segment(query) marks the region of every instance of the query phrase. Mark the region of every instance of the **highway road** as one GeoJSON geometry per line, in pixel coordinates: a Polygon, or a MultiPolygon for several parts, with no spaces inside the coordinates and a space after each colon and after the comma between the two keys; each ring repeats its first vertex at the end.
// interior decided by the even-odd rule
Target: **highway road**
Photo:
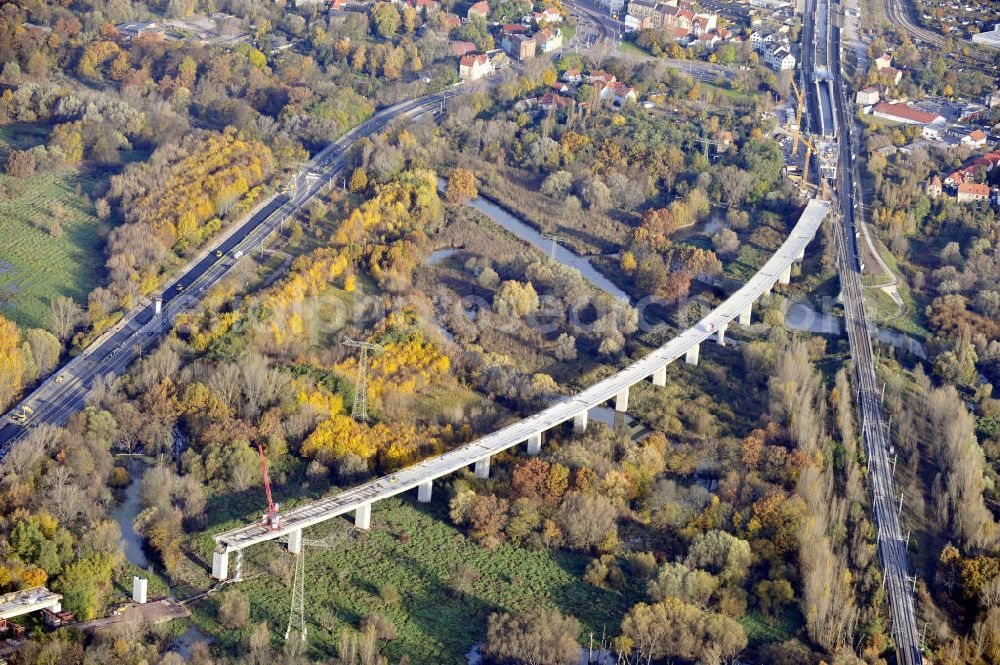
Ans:
{"type": "Polygon", "coordinates": [[[418,487],[463,468],[487,460],[493,455],[526,442],[537,451],[545,431],[568,421],[586,417],[588,411],[614,398],[618,411],[627,410],[629,388],[651,377],[661,385],[665,377],[665,367],[681,357],[696,364],[699,345],[714,336],[721,341],[729,324],[739,317],[748,324],[751,305],[778,282],[787,284],[792,263],[802,258],[805,250],[829,212],[829,203],[814,199],[809,202],[796,224],[780,247],[748,282],[700,321],[649,354],[579,393],[546,409],[444,454],[428,459],[399,471],[328,497],[282,512],[280,529],[270,529],[259,522],[213,536],[223,553],[236,552],[255,544],[285,536],[352,511],[369,511],[372,503],[418,487]]]}
{"type": "Polygon", "coordinates": [[[894,486],[893,465],[889,457],[889,439],[881,407],[881,395],[864,303],[861,282],[861,256],[858,245],[858,215],[863,208],[863,194],[859,166],[854,157],[858,150],[860,134],[854,124],[848,92],[841,73],[839,31],[834,30],[834,105],[841,126],[839,180],[837,186],[840,211],[840,231],[837,235],[838,266],[844,302],[846,327],[857,376],[857,395],[869,469],[868,476],[878,531],[878,546],[892,618],[892,633],[896,650],[896,662],[900,665],[919,665],[922,661],[914,608],[913,587],[914,578],[909,577],[906,544],[900,524],[901,498],[894,486]]]}
{"type": "Polygon", "coordinates": [[[174,316],[197,305],[206,292],[227,275],[239,260],[268,243],[288,220],[305,208],[318,193],[330,184],[344,165],[345,153],[357,139],[377,133],[397,119],[432,113],[461,89],[454,88],[449,91],[399,103],[382,110],[323,149],[292,178],[294,188],[268,199],[228,233],[216,240],[162,289],[162,313],[157,317],[153,296],[128,312],[121,322],[45,381],[0,420],[0,461],[12,445],[40,424],[62,425],[75,412],[84,408],[86,395],[97,376],[120,375],[137,357],[151,348],[169,327],[168,323],[174,316]],[[17,424],[11,417],[27,407],[33,412],[26,424],[17,424]]]}

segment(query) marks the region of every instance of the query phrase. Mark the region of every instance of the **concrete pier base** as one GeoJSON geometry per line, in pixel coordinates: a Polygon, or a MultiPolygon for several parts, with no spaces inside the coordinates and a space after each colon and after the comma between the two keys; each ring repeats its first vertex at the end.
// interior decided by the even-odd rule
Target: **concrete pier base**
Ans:
{"type": "Polygon", "coordinates": [[[475,474],[477,478],[484,479],[488,479],[490,472],[490,457],[485,457],[475,462],[475,474]]]}
{"type": "Polygon", "coordinates": [[[228,552],[220,551],[213,551],[212,573],[212,577],[218,580],[226,580],[228,576],[228,552]]]}
{"type": "Polygon", "coordinates": [[[573,420],[573,429],[574,433],[579,434],[585,432],[588,424],[589,412],[585,410],[575,416],[573,420]]]}
{"type": "Polygon", "coordinates": [[[789,264],[780,274],[778,280],[780,284],[786,285],[790,283],[791,273],[791,267],[789,264]]]}
{"type": "Polygon", "coordinates": [[[538,433],[531,436],[527,441],[527,453],[530,455],[536,455],[540,453],[542,442],[542,434],[538,433]]]}
{"type": "Polygon", "coordinates": [[[289,553],[298,554],[302,552],[302,530],[297,530],[288,534],[288,541],[287,545],[289,553]]]}
{"type": "Polygon", "coordinates": [[[738,320],[740,325],[747,326],[751,324],[752,310],[752,305],[750,305],[739,314],[739,318],[738,320]]]}
{"type": "Polygon", "coordinates": [[[698,365],[700,344],[698,344],[689,349],[686,353],[685,360],[686,363],[692,365],[698,365]]]}
{"type": "Polygon", "coordinates": [[[371,503],[360,505],[355,511],[355,528],[366,530],[370,528],[371,514],[371,503]]]}
{"type": "Polygon", "coordinates": [[[421,503],[429,503],[432,497],[433,481],[427,481],[418,485],[418,495],[417,500],[421,503]]]}
{"type": "Polygon", "coordinates": [[[803,247],[797,255],[795,260],[800,262],[804,260],[805,251],[805,247],[803,247]]]}
{"type": "Polygon", "coordinates": [[[629,394],[629,388],[626,388],[617,394],[615,400],[615,410],[619,412],[625,412],[628,410],[629,394]]]}
{"type": "Polygon", "coordinates": [[[717,336],[717,341],[719,345],[725,345],[725,334],[728,328],[728,324],[724,324],[718,329],[717,336]]]}
{"type": "Polygon", "coordinates": [[[657,386],[665,386],[666,380],[666,366],[655,370],[652,376],[652,383],[657,386]]]}

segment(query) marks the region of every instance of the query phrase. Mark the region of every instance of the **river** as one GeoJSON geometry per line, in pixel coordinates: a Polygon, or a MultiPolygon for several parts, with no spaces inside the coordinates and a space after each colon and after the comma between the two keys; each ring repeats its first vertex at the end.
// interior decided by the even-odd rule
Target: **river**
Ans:
{"type": "Polygon", "coordinates": [[[145,570],[149,569],[149,561],[146,556],[143,547],[143,538],[133,529],[133,522],[143,509],[141,494],[141,480],[148,466],[144,461],[133,458],[129,458],[125,464],[130,476],[130,484],[126,487],[124,500],[112,509],[111,516],[118,524],[121,531],[123,548],[128,561],[139,568],[145,570]]]}
{"type": "MultiPolygon", "coordinates": [[[[541,233],[493,201],[480,196],[467,202],[468,205],[476,209],[507,230],[563,264],[578,270],[585,279],[599,289],[619,300],[629,301],[629,296],[595,268],[587,257],[580,255],[556,242],[553,248],[552,241],[542,237],[541,233]]],[[[444,191],[445,181],[439,177],[439,190],[444,191]]]]}

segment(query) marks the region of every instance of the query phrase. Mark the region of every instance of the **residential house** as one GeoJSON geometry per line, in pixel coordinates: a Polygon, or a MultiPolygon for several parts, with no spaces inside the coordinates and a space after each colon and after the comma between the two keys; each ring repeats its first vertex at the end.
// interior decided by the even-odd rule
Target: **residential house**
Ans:
{"type": "Polygon", "coordinates": [[[578,85],[582,82],[583,78],[580,69],[567,69],[562,76],[562,80],[569,84],[578,85]]]}
{"type": "Polygon", "coordinates": [[[957,187],[956,198],[958,202],[980,201],[987,200],[990,194],[989,186],[984,184],[971,182],[962,182],[957,187]]]}
{"type": "Polygon", "coordinates": [[[941,124],[945,122],[944,118],[938,114],[919,110],[905,103],[894,103],[884,102],[875,106],[872,111],[873,116],[885,119],[906,124],[918,124],[922,125],[941,124]]]}
{"type": "Polygon", "coordinates": [[[491,64],[489,56],[485,54],[467,54],[460,59],[459,76],[461,80],[476,80],[488,76],[493,73],[493,68],[491,64]]]}
{"type": "Polygon", "coordinates": [[[598,83],[609,84],[613,83],[617,80],[614,75],[602,70],[598,70],[588,73],[585,77],[586,81],[593,84],[598,83]]]}
{"type": "Polygon", "coordinates": [[[892,56],[890,53],[884,52],[880,57],[875,59],[874,63],[878,71],[891,67],[892,60],[892,56]]]}
{"type": "Polygon", "coordinates": [[[441,4],[436,0],[406,0],[406,3],[419,12],[419,11],[423,10],[428,14],[439,9],[441,4]]]}
{"type": "Polygon", "coordinates": [[[869,86],[857,91],[855,100],[857,105],[862,106],[871,106],[878,103],[880,100],[880,94],[878,88],[869,86]]]}
{"type": "Polygon", "coordinates": [[[536,33],[533,38],[537,42],[536,52],[549,53],[557,50],[562,47],[562,31],[558,28],[544,28],[536,33]]]}
{"type": "Polygon", "coordinates": [[[615,96],[613,84],[604,82],[599,80],[596,80],[591,84],[593,87],[599,101],[613,101],[615,96]]]}
{"type": "Polygon", "coordinates": [[[994,91],[994,92],[987,94],[984,99],[984,103],[987,108],[992,108],[1000,104],[1000,91],[994,91]]]}
{"type": "Polygon", "coordinates": [[[547,112],[552,112],[556,110],[563,109],[571,107],[574,102],[572,98],[553,92],[547,92],[539,99],[538,106],[547,112]]]}
{"type": "Polygon", "coordinates": [[[613,92],[615,103],[622,106],[628,103],[633,103],[637,101],[637,96],[633,88],[621,82],[615,82],[609,86],[613,92]]]}
{"type": "Polygon", "coordinates": [[[452,40],[450,45],[455,56],[461,57],[472,52],[476,52],[478,50],[476,45],[472,42],[466,41],[460,41],[452,40]]]}
{"type": "Polygon", "coordinates": [[[691,21],[691,29],[693,34],[697,37],[713,32],[716,28],[717,18],[716,14],[696,14],[691,21]]]}
{"type": "Polygon", "coordinates": [[[771,68],[776,71],[780,71],[791,70],[795,68],[796,61],[794,57],[786,46],[782,44],[775,43],[769,45],[764,48],[762,54],[764,62],[771,68]]]}
{"type": "Polygon", "coordinates": [[[962,144],[975,149],[984,147],[986,145],[987,137],[986,133],[981,129],[975,129],[962,137],[961,142],[962,144]]]}
{"type": "Polygon", "coordinates": [[[548,7],[540,12],[533,12],[531,15],[523,17],[524,24],[533,22],[537,24],[540,23],[545,22],[550,24],[563,22],[563,17],[558,10],[552,7],[548,7]]]}
{"type": "Polygon", "coordinates": [[[528,30],[528,26],[521,24],[513,24],[510,23],[501,25],[501,35],[514,34],[526,34],[528,30]]]}
{"type": "Polygon", "coordinates": [[[563,94],[569,92],[569,86],[562,82],[558,81],[550,84],[549,89],[552,91],[563,94]]]}
{"type": "Polygon", "coordinates": [[[727,150],[734,142],[734,138],[732,133],[728,130],[719,130],[712,139],[718,143],[717,149],[720,152],[727,150]]]}
{"type": "Polygon", "coordinates": [[[537,42],[523,34],[512,34],[503,36],[501,43],[502,50],[509,55],[514,61],[523,61],[535,57],[537,45],[537,42]]]}
{"type": "Polygon", "coordinates": [[[116,27],[123,39],[128,41],[144,37],[152,36],[158,38],[162,38],[163,28],[159,27],[155,21],[148,21],[146,22],[135,22],[118,24],[116,27]]]}
{"type": "Polygon", "coordinates": [[[458,15],[451,13],[446,13],[442,18],[442,22],[444,27],[448,30],[453,30],[459,28],[461,25],[461,19],[458,15]]]}
{"type": "Polygon", "coordinates": [[[925,194],[932,199],[936,199],[942,195],[943,190],[941,178],[937,175],[935,175],[929,179],[925,186],[925,194]]]}
{"type": "Polygon", "coordinates": [[[715,49],[716,45],[720,42],[720,37],[714,32],[709,33],[703,33],[697,36],[697,37],[692,43],[710,51],[715,49]]]}
{"type": "Polygon", "coordinates": [[[879,70],[879,75],[881,79],[891,85],[897,86],[901,82],[902,76],[902,71],[894,67],[886,67],[879,70]]]}
{"type": "Polygon", "coordinates": [[[481,18],[486,19],[490,11],[490,6],[486,0],[480,0],[474,3],[467,11],[467,18],[470,20],[477,16],[481,18]]]}
{"type": "Polygon", "coordinates": [[[955,171],[944,179],[944,185],[951,188],[955,188],[963,184],[976,182],[978,174],[978,169],[971,165],[955,171]]]}

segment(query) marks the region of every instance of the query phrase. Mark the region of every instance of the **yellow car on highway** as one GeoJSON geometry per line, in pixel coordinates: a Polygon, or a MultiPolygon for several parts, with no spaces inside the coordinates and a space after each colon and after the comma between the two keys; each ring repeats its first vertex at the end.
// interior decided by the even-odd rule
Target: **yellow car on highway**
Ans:
{"type": "Polygon", "coordinates": [[[176,286],[176,290],[178,291],[182,291],[184,289],[184,285],[180,283],[179,282],[176,286]]]}
{"type": "Polygon", "coordinates": [[[55,379],[55,383],[60,383],[64,382],[66,377],[65,374],[59,374],[55,379]]]}
{"type": "Polygon", "coordinates": [[[222,250],[217,249],[215,252],[215,256],[218,258],[222,257],[223,253],[222,250]]]}

